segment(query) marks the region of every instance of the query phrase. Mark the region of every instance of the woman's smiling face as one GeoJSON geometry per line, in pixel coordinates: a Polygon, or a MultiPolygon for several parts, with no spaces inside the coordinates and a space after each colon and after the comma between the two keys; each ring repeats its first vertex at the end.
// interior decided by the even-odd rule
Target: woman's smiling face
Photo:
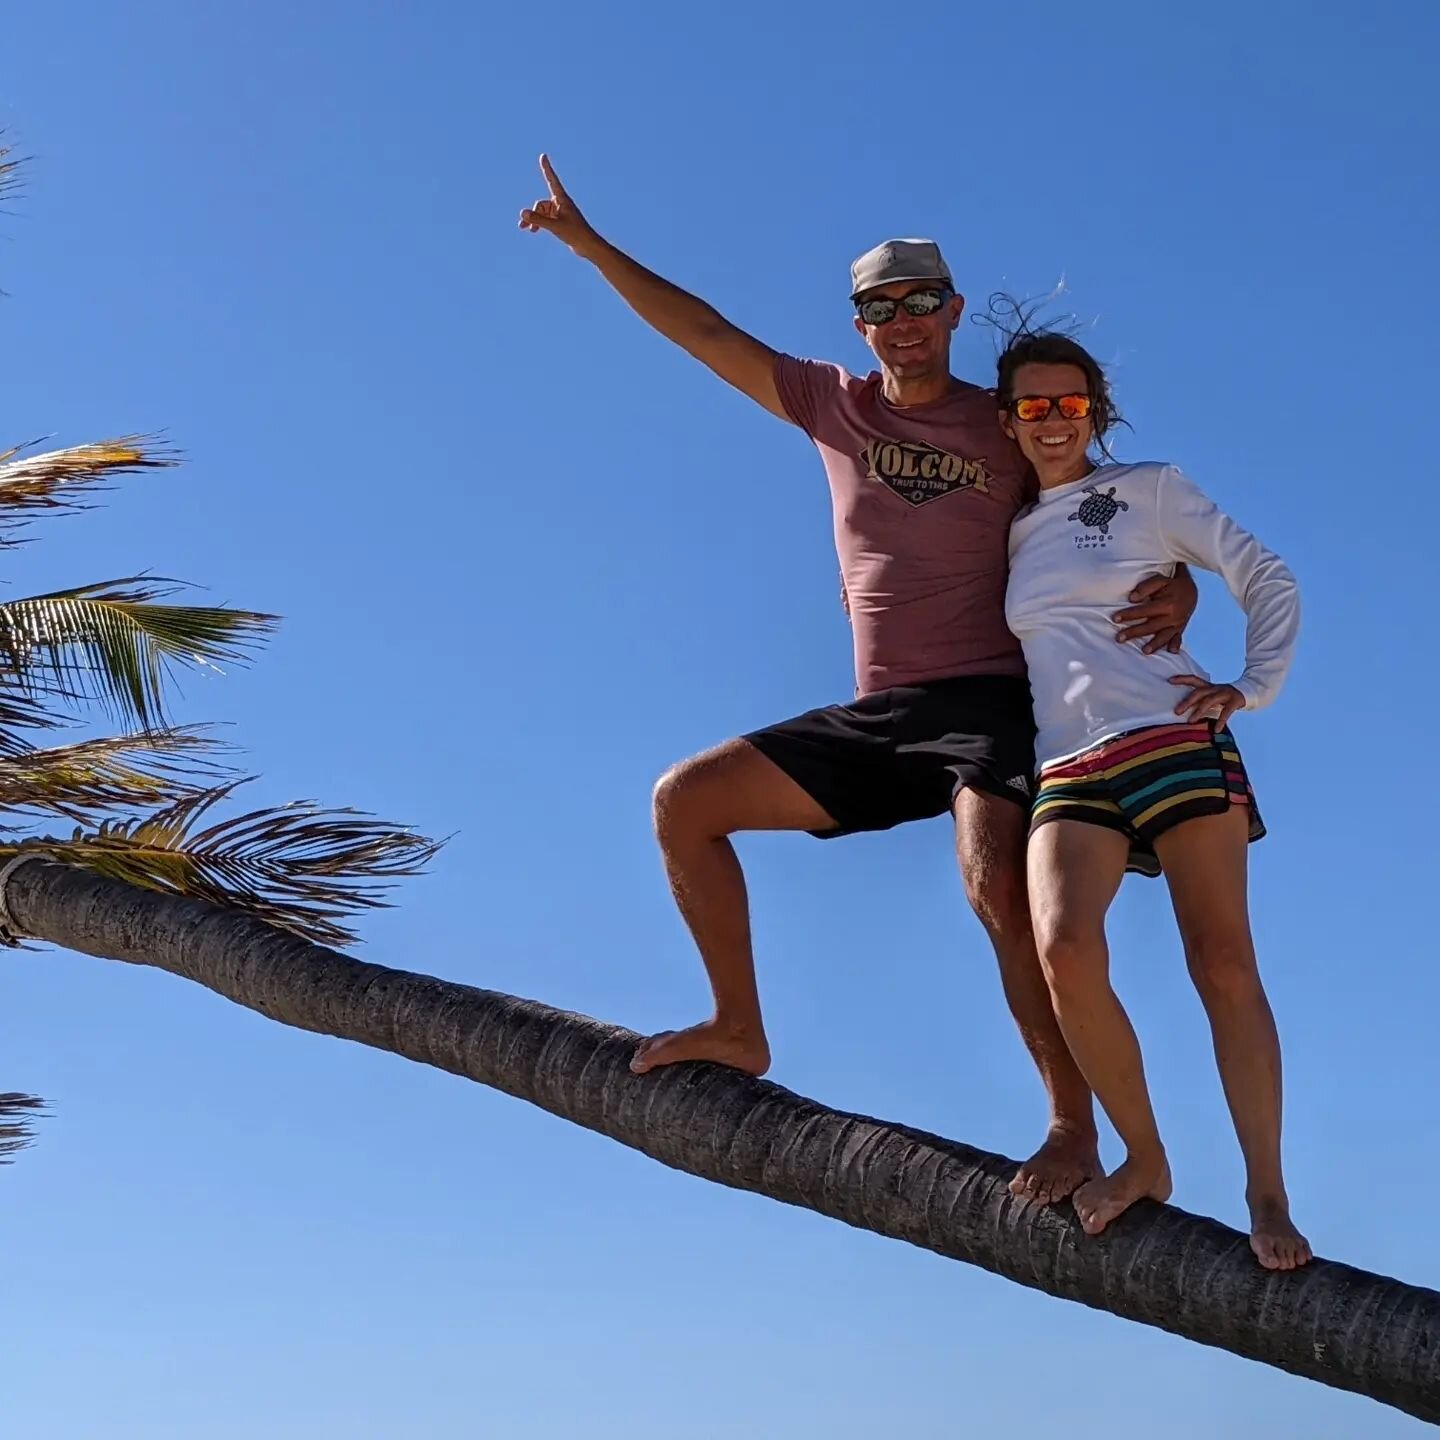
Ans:
{"type": "Polygon", "coordinates": [[[1013,378],[1013,397],[1001,417],[1004,430],[1017,444],[1034,469],[1041,486],[1048,488],[1082,478],[1092,467],[1087,453],[1094,434],[1094,423],[1089,413],[1079,418],[1066,418],[1061,412],[1061,397],[1082,397],[1091,400],[1086,372],[1078,365],[1059,363],[1029,363],[1018,367],[1013,378]],[[1049,399],[1049,411],[1044,418],[1026,422],[1015,413],[1020,401],[1049,399]]]}

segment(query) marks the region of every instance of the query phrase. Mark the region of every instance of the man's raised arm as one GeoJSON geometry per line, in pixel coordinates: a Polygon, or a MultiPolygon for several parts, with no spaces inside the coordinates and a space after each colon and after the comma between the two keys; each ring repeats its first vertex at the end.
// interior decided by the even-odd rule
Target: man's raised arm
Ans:
{"type": "Polygon", "coordinates": [[[560,182],[546,155],[539,162],[550,194],[520,213],[520,228],[531,232],[548,231],[581,258],[589,261],[644,321],[779,418],[790,420],[777,391],[774,375],[776,352],[725,319],[713,307],[642,266],[602,238],[588,222],[560,182]]]}

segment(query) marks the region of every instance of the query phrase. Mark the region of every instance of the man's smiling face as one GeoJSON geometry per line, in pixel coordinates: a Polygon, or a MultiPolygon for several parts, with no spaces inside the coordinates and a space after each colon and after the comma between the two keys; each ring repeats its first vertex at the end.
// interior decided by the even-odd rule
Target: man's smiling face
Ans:
{"type": "MultiPolygon", "coordinates": [[[[857,312],[855,325],[885,372],[898,380],[911,381],[948,374],[951,337],[963,313],[965,300],[960,295],[952,295],[932,314],[914,317],[898,304],[893,319],[883,324],[867,324],[857,312]]],[[[903,281],[877,287],[857,298],[857,303],[877,299],[902,300],[908,295],[945,288],[940,281],[903,281]]]]}

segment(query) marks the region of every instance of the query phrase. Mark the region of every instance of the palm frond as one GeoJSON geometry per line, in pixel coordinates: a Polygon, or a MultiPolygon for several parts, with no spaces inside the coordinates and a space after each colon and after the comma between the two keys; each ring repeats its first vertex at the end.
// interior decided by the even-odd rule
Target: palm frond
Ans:
{"type": "Polygon", "coordinates": [[[0,200],[8,199],[20,189],[19,172],[24,162],[22,158],[14,156],[13,146],[0,144],[0,200]]]}
{"type": "Polygon", "coordinates": [[[67,841],[47,837],[0,845],[0,863],[22,851],[39,853],[141,888],[200,899],[253,914],[276,927],[315,942],[332,946],[351,943],[356,936],[340,922],[351,913],[388,905],[382,893],[398,879],[420,873],[442,844],[350,809],[327,810],[307,801],[258,810],[199,829],[208,812],[244,782],[234,781],[192,794],[152,816],[105,823],[91,833],[79,830],[67,841]]]}
{"type": "Polygon", "coordinates": [[[12,689],[0,688],[0,756],[22,755],[34,748],[31,742],[14,732],[19,729],[44,731],[60,728],[68,722],[31,695],[12,689]]]}
{"type": "Polygon", "coordinates": [[[17,1092],[0,1093],[0,1163],[11,1163],[15,1153],[33,1143],[32,1120],[34,1116],[44,1113],[44,1102],[37,1097],[17,1092]]]}
{"type": "MultiPolygon", "coordinates": [[[[22,445],[0,453],[0,535],[22,527],[36,511],[71,512],[90,508],[89,497],[109,488],[113,477],[142,470],[171,467],[179,463],[178,453],[160,444],[156,436],[133,435],[41,453],[24,454],[32,446],[22,445]]],[[[0,537],[0,545],[12,545],[20,542],[0,537]]]]}
{"type": "Polygon", "coordinates": [[[28,750],[0,758],[0,810],[29,815],[57,814],[83,825],[92,822],[99,812],[150,806],[170,806],[194,794],[203,785],[214,786],[222,771],[214,756],[228,748],[196,726],[142,732],[126,736],[90,738],[67,745],[28,750]]]}
{"type": "Polygon", "coordinates": [[[164,690],[174,667],[182,663],[214,668],[221,662],[244,662],[278,622],[278,616],[229,608],[155,604],[182,588],[174,582],[139,575],[0,604],[0,667],[8,667],[24,690],[33,695],[48,685],[58,694],[101,704],[112,715],[148,729],[164,726],[164,690]]]}

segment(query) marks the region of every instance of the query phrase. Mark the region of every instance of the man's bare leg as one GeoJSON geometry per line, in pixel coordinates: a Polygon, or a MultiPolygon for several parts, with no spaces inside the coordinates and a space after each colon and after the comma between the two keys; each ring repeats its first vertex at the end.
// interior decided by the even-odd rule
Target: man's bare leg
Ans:
{"type": "Polygon", "coordinates": [[[970,903],[990,938],[998,960],[1005,997],[1027,1049],[1040,1074],[1050,1105],[1049,1130],[1044,1144],[1022,1166],[1010,1186],[1013,1193],[1045,1203],[1057,1203],[1099,1172],[1098,1140],[1090,1091],[1063,1038],[1036,950],[1025,877],[1025,857],[1028,814],[1022,805],[968,788],[958,795],[955,806],[957,853],[970,903]]]}
{"type": "Polygon", "coordinates": [[[1245,1161],[1252,1249],[1265,1269],[1289,1270],[1305,1264],[1313,1257],[1310,1246],[1291,1220],[1281,1161],[1281,1060],[1278,1036],[1258,970],[1248,918],[1247,889],[1248,810],[1232,805],[1228,814],[1191,819],[1156,839],[1156,846],[1169,886],[1190,972],[1209,1017],[1220,1076],[1245,1161]]]}
{"type": "Polygon", "coordinates": [[[1125,1161],[1112,1174],[1089,1181],[1074,1192],[1074,1207],[1087,1234],[1098,1234],[1140,1198],[1168,1199],[1172,1182],[1147,1091],[1141,1054],[1132,1026],[1110,983],[1105,917],[1125,873],[1129,844],[1127,836],[1111,829],[1072,820],[1059,820],[1041,827],[1029,842],[1029,885],[1040,956],[1066,1042],[1128,1150],[1125,1161]]]}
{"type": "Polygon", "coordinates": [[[714,996],[714,1015],[692,1027],[653,1035],[638,1047],[630,1067],[637,1073],[685,1060],[711,1060],[760,1076],[770,1067],[770,1056],[757,990],[745,879],[729,836],[742,831],[824,831],[836,823],[814,799],[748,742],[737,739],[678,764],[657,783],[654,800],[655,827],[674,898],[699,950],[714,996]]]}

